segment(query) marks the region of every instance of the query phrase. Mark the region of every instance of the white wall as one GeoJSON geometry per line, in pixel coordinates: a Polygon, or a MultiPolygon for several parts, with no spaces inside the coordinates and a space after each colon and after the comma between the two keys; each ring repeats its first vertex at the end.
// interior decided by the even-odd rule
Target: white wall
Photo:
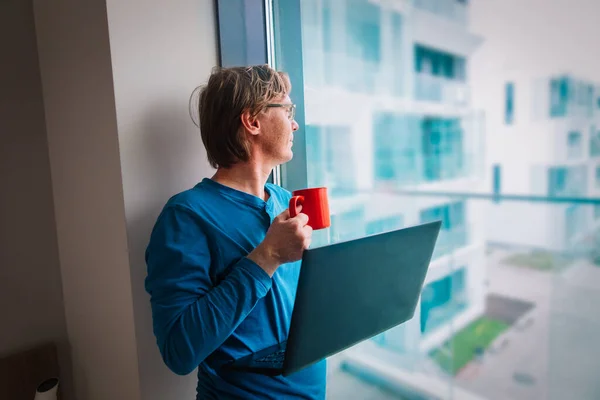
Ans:
{"type": "Polygon", "coordinates": [[[47,131],[67,329],[71,345],[76,395],[81,400],[139,399],[139,385],[125,219],[123,201],[115,110],[105,5],[102,0],[89,1],[84,4],[73,0],[51,2],[34,0],[34,6],[47,131]]]}
{"type": "Polygon", "coordinates": [[[175,2],[98,0],[82,3],[71,0],[49,2],[37,0],[34,5],[44,97],[67,328],[73,351],[74,378],[77,398],[81,400],[194,398],[196,380],[195,376],[179,377],[167,370],[159,356],[152,330],[149,299],[144,290],[145,267],[143,255],[150,231],[162,206],[169,196],[192,185],[210,173],[199,134],[189,119],[187,101],[193,88],[205,81],[216,62],[216,41],[213,2],[208,0],[175,2]]]}
{"type": "Polygon", "coordinates": [[[144,289],[145,270],[144,252],[152,227],[161,208],[170,196],[195,184],[205,176],[211,175],[199,132],[188,115],[188,101],[191,91],[206,80],[212,67],[217,63],[215,18],[212,0],[182,0],[174,2],[139,0],[110,0],[107,4],[119,139],[133,304],[135,320],[141,391],[142,399],[194,399],[197,380],[195,373],[185,377],[176,376],[164,366],[153,335],[149,299],[144,289]]]}
{"type": "Polygon", "coordinates": [[[54,214],[40,75],[38,60],[32,2],[25,0],[0,1],[0,46],[3,58],[0,67],[0,177],[2,187],[0,200],[0,355],[16,352],[47,341],[58,343],[63,395],[70,400],[69,365],[67,335],[64,315],[60,272],[54,214]]]}

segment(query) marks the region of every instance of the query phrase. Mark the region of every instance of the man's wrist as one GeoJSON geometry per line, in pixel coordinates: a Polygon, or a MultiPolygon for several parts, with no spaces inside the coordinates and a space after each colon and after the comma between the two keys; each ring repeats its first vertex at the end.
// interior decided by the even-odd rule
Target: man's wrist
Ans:
{"type": "Polygon", "coordinates": [[[269,251],[268,247],[261,244],[246,257],[259,266],[271,277],[279,266],[279,263],[273,255],[271,251],[269,251]]]}

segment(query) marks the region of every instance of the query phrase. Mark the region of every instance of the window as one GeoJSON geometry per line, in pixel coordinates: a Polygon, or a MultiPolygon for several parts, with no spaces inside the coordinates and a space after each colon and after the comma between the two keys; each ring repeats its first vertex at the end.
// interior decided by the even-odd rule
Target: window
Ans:
{"type": "Polygon", "coordinates": [[[549,173],[548,196],[554,196],[560,193],[562,193],[566,190],[567,172],[566,168],[549,168],[549,173]]]}
{"type": "Polygon", "coordinates": [[[571,206],[566,209],[565,214],[565,236],[567,240],[570,240],[578,233],[579,217],[581,207],[579,206],[571,206]]]}
{"type": "Polygon", "coordinates": [[[587,106],[588,102],[587,91],[587,87],[585,83],[584,82],[580,82],[576,85],[578,105],[583,106],[587,106]]]}
{"type": "Polygon", "coordinates": [[[460,80],[465,80],[464,71],[464,58],[445,52],[418,44],[415,44],[415,68],[416,72],[449,79],[460,80]]]}
{"type": "MultiPolygon", "coordinates": [[[[562,163],[569,150],[576,154],[587,147],[587,131],[563,129],[557,142],[544,131],[518,136],[514,142],[490,149],[490,140],[495,121],[472,118],[475,114],[498,115],[500,125],[521,123],[531,104],[521,104],[521,94],[532,82],[519,83],[519,103],[516,99],[516,82],[500,74],[488,78],[503,84],[501,98],[473,104],[467,94],[462,102],[446,100],[471,90],[481,96],[487,95],[470,80],[470,69],[481,76],[488,52],[477,51],[478,35],[472,33],[468,20],[481,13],[469,13],[469,2],[458,0],[416,0],[411,2],[360,0],[273,0],[273,46],[275,67],[289,73],[294,88],[291,99],[298,104],[297,120],[300,125],[294,139],[294,159],[282,167],[282,184],[289,189],[324,185],[331,188],[332,229],[313,232],[324,245],[439,219],[442,227],[414,318],[351,349],[356,375],[364,374],[391,387],[402,387],[407,383],[390,379],[407,371],[426,375],[430,383],[422,395],[439,398],[462,397],[465,387],[484,400],[496,396],[493,375],[476,373],[479,365],[509,377],[522,372],[520,357],[504,357],[502,366],[486,356],[503,333],[518,331],[525,339],[535,331],[527,328],[523,310],[549,308],[551,302],[519,292],[513,282],[524,280],[522,287],[536,287],[554,279],[531,279],[531,270],[540,270],[550,278],[554,266],[571,262],[556,255],[581,250],[574,247],[590,213],[583,214],[565,200],[525,202],[502,198],[502,194],[528,195],[524,177],[535,168],[535,195],[585,197],[588,184],[600,183],[600,172],[586,160],[562,163]],[[542,156],[533,137],[550,139],[563,160],[542,156]],[[495,196],[489,201],[490,187],[481,177],[492,160],[495,196]],[[457,33],[443,43],[449,22],[457,33]],[[366,357],[377,363],[377,369],[367,367],[366,357]],[[496,110],[479,108],[484,103],[495,104],[496,110]],[[400,5],[410,4],[407,13],[400,5]]],[[[566,75],[542,79],[544,71],[530,71],[541,91],[530,98],[548,119],[584,115],[590,103],[590,88],[566,75]]],[[[565,366],[543,343],[527,341],[530,356],[553,360],[543,367],[554,371],[565,366]]],[[[521,393],[523,380],[508,379],[506,393],[521,393]]],[[[552,384],[541,374],[528,390],[542,389],[552,384]]],[[[418,382],[410,381],[411,390],[419,397],[418,382]]],[[[591,100],[600,108],[597,90],[591,100]]],[[[486,46],[495,44],[486,37],[481,37],[486,46]]],[[[517,70],[523,60],[511,60],[517,70]]],[[[335,387],[334,372],[327,386],[335,387]]]]}
{"type": "Polygon", "coordinates": [[[421,130],[423,162],[424,181],[437,181],[456,178],[461,176],[463,164],[463,133],[461,128],[460,119],[455,118],[453,119],[434,117],[428,117],[423,120],[421,130]]]}
{"type": "Polygon", "coordinates": [[[463,267],[456,271],[440,279],[426,285],[423,290],[421,304],[420,325],[422,333],[430,333],[453,320],[451,319],[467,307],[466,300],[464,294],[466,287],[466,269],[463,267]]]}
{"type": "Polygon", "coordinates": [[[600,130],[597,130],[595,125],[590,126],[590,155],[591,157],[595,157],[600,156],[600,130]]]}
{"type": "Polygon", "coordinates": [[[567,147],[568,159],[580,158],[583,154],[583,149],[582,136],[580,132],[572,131],[574,132],[569,132],[567,142],[568,140],[567,147]]]}
{"type": "MultiPolygon", "coordinates": [[[[305,64],[307,78],[324,79],[325,83],[353,91],[362,92],[373,92],[376,88],[376,79],[380,73],[382,60],[381,53],[382,40],[381,23],[381,10],[379,5],[361,0],[345,0],[342,4],[327,0],[322,2],[309,1],[301,5],[304,16],[303,21],[302,33],[306,51],[314,61],[309,64],[305,64]],[[340,4],[344,6],[344,13],[340,14],[339,9],[340,4]]],[[[394,31],[394,41],[399,33],[394,31]]]]}
{"type": "Polygon", "coordinates": [[[570,79],[566,77],[562,77],[557,79],[552,79],[550,82],[550,117],[564,117],[567,113],[567,108],[569,101],[569,91],[571,90],[570,85],[570,79]]]}
{"type": "Polygon", "coordinates": [[[576,240],[578,236],[580,237],[582,233],[587,232],[587,215],[588,207],[583,205],[573,205],[568,207],[565,211],[565,238],[567,241],[576,240]]]}
{"type": "Polygon", "coordinates": [[[595,173],[595,182],[596,188],[600,188],[600,166],[596,166],[595,173]]]}
{"type": "Polygon", "coordinates": [[[508,82],[505,86],[505,124],[512,124],[514,115],[514,83],[508,82]]]}
{"type": "Polygon", "coordinates": [[[399,170],[396,166],[398,162],[398,157],[402,151],[397,144],[404,138],[402,129],[398,127],[395,123],[397,119],[393,114],[377,114],[374,123],[374,144],[375,158],[374,156],[375,178],[378,181],[395,181],[398,177],[399,170]]]}
{"type": "Polygon", "coordinates": [[[346,10],[347,21],[345,25],[346,31],[348,55],[361,61],[376,64],[380,63],[381,57],[381,47],[380,8],[375,4],[359,0],[350,0],[347,5],[346,10]]]}
{"type": "Polygon", "coordinates": [[[421,132],[423,121],[421,117],[409,114],[378,112],[373,117],[374,171],[374,180],[379,183],[386,182],[399,186],[429,180],[423,172],[423,163],[430,162],[431,157],[423,155],[422,140],[416,133],[421,132]],[[417,162],[423,160],[421,164],[417,162]]]}
{"type": "Polygon", "coordinates": [[[553,167],[548,170],[548,197],[561,196],[582,196],[586,194],[587,188],[586,182],[587,168],[586,166],[572,166],[568,167],[553,167]]]}
{"type": "Polygon", "coordinates": [[[433,258],[441,257],[467,244],[467,236],[465,206],[465,202],[455,202],[427,208],[420,211],[420,222],[424,223],[438,220],[442,220],[442,230],[438,238],[434,252],[433,258]]]}
{"type": "Polygon", "coordinates": [[[501,184],[502,177],[501,176],[501,165],[494,165],[493,168],[493,193],[496,194],[500,194],[501,192],[502,185],[501,184]]]}
{"type": "Polygon", "coordinates": [[[594,89],[593,85],[587,85],[586,107],[588,111],[588,116],[592,116],[593,115],[594,105],[594,89]]]}

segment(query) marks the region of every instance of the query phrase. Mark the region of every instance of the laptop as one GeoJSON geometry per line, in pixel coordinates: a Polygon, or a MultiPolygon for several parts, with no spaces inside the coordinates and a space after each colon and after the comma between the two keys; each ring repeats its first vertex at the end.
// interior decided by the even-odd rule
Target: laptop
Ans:
{"type": "Polygon", "coordinates": [[[437,221],[317,248],[306,250],[303,255],[296,296],[287,340],[229,363],[224,368],[274,376],[279,375],[287,376],[411,319],[415,311],[442,222],[437,221]]]}

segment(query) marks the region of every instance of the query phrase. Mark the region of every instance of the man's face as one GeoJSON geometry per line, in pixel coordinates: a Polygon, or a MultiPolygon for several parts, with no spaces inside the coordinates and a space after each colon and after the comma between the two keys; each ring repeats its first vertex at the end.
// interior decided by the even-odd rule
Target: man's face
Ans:
{"type": "Polygon", "coordinates": [[[292,148],[293,142],[293,134],[299,127],[295,120],[292,118],[293,114],[293,104],[289,96],[278,98],[272,100],[269,107],[257,117],[260,123],[260,133],[257,138],[257,143],[264,159],[272,162],[277,165],[285,163],[291,160],[293,156],[292,148]]]}

